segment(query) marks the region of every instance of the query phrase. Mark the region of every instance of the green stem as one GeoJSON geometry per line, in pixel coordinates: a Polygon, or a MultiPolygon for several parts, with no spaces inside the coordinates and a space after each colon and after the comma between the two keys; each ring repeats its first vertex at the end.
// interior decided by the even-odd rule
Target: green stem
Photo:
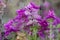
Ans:
{"type": "Polygon", "coordinates": [[[37,31],[38,29],[37,25],[33,25],[33,27],[29,30],[32,30],[32,36],[31,34],[29,39],[33,40],[37,40],[38,39],[37,35],[37,31]]]}
{"type": "Polygon", "coordinates": [[[34,40],[37,40],[37,30],[34,30],[34,40]]]}
{"type": "Polygon", "coordinates": [[[33,29],[33,39],[36,40],[37,40],[37,29],[36,25],[33,29]]]}
{"type": "Polygon", "coordinates": [[[50,23],[50,40],[52,40],[52,25],[50,23]]]}

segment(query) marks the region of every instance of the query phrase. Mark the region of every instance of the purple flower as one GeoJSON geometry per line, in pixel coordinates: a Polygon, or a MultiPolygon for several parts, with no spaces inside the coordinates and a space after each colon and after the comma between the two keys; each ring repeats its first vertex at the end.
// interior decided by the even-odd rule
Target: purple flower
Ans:
{"type": "Polygon", "coordinates": [[[45,36],[43,32],[38,32],[39,37],[44,38],[45,38],[45,36]]]}
{"type": "Polygon", "coordinates": [[[56,14],[55,16],[54,10],[49,10],[48,15],[44,18],[48,19],[53,18],[51,19],[56,19],[56,14]]]}
{"type": "Polygon", "coordinates": [[[52,25],[55,25],[60,24],[60,18],[56,16],[53,9],[51,10],[49,10],[49,12],[47,16],[46,15],[45,20],[49,20],[47,22],[52,20],[52,25]]]}
{"type": "Polygon", "coordinates": [[[39,28],[37,33],[39,37],[43,39],[43,38],[47,37],[46,36],[44,32],[47,30],[49,30],[48,26],[48,22],[46,20],[42,19],[39,23],[40,24],[40,28],[39,28]]]}
{"type": "Polygon", "coordinates": [[[39,19],[40,21],[41,19],[41,17],[38,13],[39,7],[35,6],[35,4],[31,3],[29,5],[24,8],[26,8],[25,12],[25,16],[26,14],[28,16],[28,20],[29,20],[24,28],[24,30],[28,32],[28,34],[31,30],[30,31],[31,26],[34,26],[32,25],[36,23],[37,24],[39,19]]]}
{"type": "Polygon", "coordinates": [[[56,25],[60,24],[60,17],[59,19],[58,17],[54,20],[53,25],[58,26],[56,25]]]}
{"type": "Polygon", "coordinates": [[[39,29],[37,33],[39,37],[43,39],[48,35],[50,34],[48,34],[49,28],[42,28],[40,29],[39,29]],[[47,32],[46,33],[46,31],[47,31],[47,32]]]}
{"type": "Polygon", "coordinates": [[[30,8],[39,9],[41,7],[39,6],[32,2],[31,2],[24,8],[30,8]]]}
{"type": "Polygon", "coordinates": [[[45,20],[43,20],[39,22],[41,27],[47,27],[48,26],[48,22],[45,20]]]}
{"type": "Polygon", "coordinates": [[[20,9],[16,11],[17,13],[17,15],[21,15],[24,14],[25,10],[26,9],[20,9]]]}
{"type": "Polygon", "coordinates": [[[11,19],[8,23],[4,24],[6,31],[8,29],[9,31],[11,27],[9,26],[12,25],[13,21],[11,19]]]}
{"type": "Polygon", "coordinates": [[[27,8],[20,9],[15,12],[17,12],[17,16],[11,20],[10,20],[5,24],[4,25],[6,34],[8,34],[13,31],[14,32],[24,29],[24,28],[27,29],[28,33],[30,30],[31,23],[32,25],[36,23],[37,24],[39,19],[40,21],[41,19],[41,17],[38,13],[39,7],[32,3],[31,3],[27,6],[25,7],[27,8]],[[27,28],[27,26],[28,26],[28,27],[27,28]],[[28,32],[28,30],[29,30],[29,31],[28,32]]]}
{"type": "Polygon", "coordinates": [[[39,9],[41,7],[35,4],[36,3],[31,2],[32,7],[36,9],[39,9]]]}
{"type": "Polygon", "coordinates": [[[5,31],[5,32],[9,33],[8,34],[12,32],[12,31],[15,32],[20,30],[25,26],[25,22],[26,24],[28,20],[26,19],[28,18],[21,17],[23,18],[19,18],[20,16],[19,15],[14,18],[15,19],[9,20],[5,25],[4,23],[5,31]]]}

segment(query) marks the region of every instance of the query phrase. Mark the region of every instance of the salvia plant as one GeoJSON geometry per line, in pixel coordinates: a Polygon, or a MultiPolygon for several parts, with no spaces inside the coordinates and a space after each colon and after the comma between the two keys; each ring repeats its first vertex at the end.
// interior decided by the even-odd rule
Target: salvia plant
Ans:
{"type": "MultiPolygon", "coordinates": [[[[4,30],[5,34],[4,36],[7,37],[10,33],[15,32],[13,33],[17,35],[16,38],[16,39],[13,40],[19,40],[17,39],[22,40],[58,40],[57,37],[57,35],[59,31],[59,27],[58,27],[60,23],[60,18],[56,16],[53,8],[50,8],[48,11],[44,10],[42,12],[43,15],[45,15],[42,19],[42,17],[39,12],[39,11],[41,7],[37,5],[36,5],[32,2],[30,3],[26,6],[23,8],[16,11],[17,15],[15,16],[16,17],[10,20],[6,23],[4,24],[5,32],[4,30]],[[57,30],[56,31],[56,29],[57,29],[57,30]],[[23,37],[23,38],[22,39],[22,37],[23,37]]],[[[47,8],[50,4],[48,6],[47,3],[44,4],[44,5],[45,9],[46,8],[46,4],[47,6],[47,8]]]]}

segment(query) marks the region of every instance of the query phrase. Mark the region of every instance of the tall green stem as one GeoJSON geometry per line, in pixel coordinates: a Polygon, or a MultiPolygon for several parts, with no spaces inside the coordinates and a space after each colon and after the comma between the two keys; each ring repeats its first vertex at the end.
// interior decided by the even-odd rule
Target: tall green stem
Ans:
{"type": "Polygon", "coordinates": [[[35,27],[33,30],[33,36],[34,40],[37,40],[37,29],[35,27]]]}
{"type": "Polygon", "coordinates": [[[53,34],[52,28],[52,24],[50,22],[50,38],[48,39],[52,40],[52,32],[53,34]]]}

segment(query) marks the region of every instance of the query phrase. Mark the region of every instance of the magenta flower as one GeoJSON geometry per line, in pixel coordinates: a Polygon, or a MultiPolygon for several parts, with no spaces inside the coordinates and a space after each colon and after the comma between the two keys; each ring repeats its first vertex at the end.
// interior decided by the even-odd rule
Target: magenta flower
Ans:
{"type": "Polygon", "coordinates": [[[60,17],[59,19],[58,17],[54,20],[53,25],[58,26],[56,25],[60,24],[60,17]]]}
{"type": "Polygon", "coordinates": [[[46,17],[44,18],[48,19],[52,19],[50,18],[55,19],[56,19],[56,16],[53,10],[49,10],[49,11],[46,17]]]}
{"type": "Polygon", "coordinates": [[[17,13],[17,15],[24,15],[25,9],[21,9],[16,11],[17,13]]]}
{"type": "Polygon", "coordinates": [[[41,17],[38,13],[39,7],[32,3],[29,4],[29,5],[22,9],[17,10],[16,13],[17,11],[17,16],[11,20],[9,20],[5,25],[4,23],[5,31],[7,34],[8,34],[13,31],[14,32],[21,30],[25,28],[25,29],[28,28],[27,31],[28,31],[31,25],[32,23],[32,25],[36,23],[38,23],[38,19],[41,20],[41,17]],[[26,27],[27,26],[29,27],[26,27]]]}
{"type": "Polygon", "coordinates": [[[45,20],[43,20],[39,22],[40,24],[40,28],[37,33],[39,37],[43,39],[44,37],[45,39],[46,35],[44,32],[50,29],[48,27],[48,22],[45,20]]]}
{"type": "MultiPolygon", "coordinates": [[[[56,16],[53,9],[51,10],[49,10],[49,12],[47,16],[46,15],[45,19],[48,20],[52,19],[53,23],[52,21],[52,25],[55,25],[60,24],[60,18],[56,16]]],[[[47,22],[48,22],[48,21],[47,20],[47,22]]]]}
{"type": "Polygon", "coordinates": [[[38,32],[38,36],[41,38],[45,38],[47,36],[42,32],[38,32]]]}
{"type": "Polygon", "coordinates": [[[39,22],[41,27],[47,27],[48,26],[48,22],[45,20],[41,20],[43,21],[39,22]]]}
{"type": "Polygon", "coordinates": [[[31,9],[29,8],[33,9],[31,8],[38,9],[41,7],[37,5],[32,2],[28,4],[25,8],[28,8],[31,9]]]}
{"type": "MultiPolygon", "coordinates": [[[[5,31],[4,29],[5,33],[5,36],[8,36],[11,32],[15,32],[16,34],[17,31],[21,31],[22,30],[28,34],[29,35],[33,36],[37,36],[38,34],[38,37],[43,38],[41,39],[46,38],[46,34],[48,37],[50,29],[49,27],[50,23],[49,25],[50,21],[51,18],[53,21],[54,22],[50,22],[53,24],[51,25],[56,25],[60,24],[60,18],[58,18],[55,14],[53,9],[49,9],[48,11],[46,10],[44,10],[44,18],[41,18],[40,14],[38,12],[40,8],[41,7],[36,5],[32,2],[30,3],[26,6],[23,8],[16,11],[17,15],[17,17],[16,15],[13,19],[9,20],[6,24],[4,24],[5,31]],[[37,25],[37,26],[36,27],[36,25],[37,25]],[[37,32],[36,33],[36,31],[37,31],[37,32]],[[34,33],[33,34],[33,32],[34,32],[34,33]]],[[[45,2],[44,7],[46,8],[50,6],[50,4],[46,4],[49,2],[45,2]]]]}
{"type": "MultiPolygon", "coordinates": [[[[35,30],[33,30],[34,29],[38,30],[36,35],[38,35],[39,37],[44,38],[46,37],[46,33],[47,33],[47,31],[49,31],[51,29],[48,27],[49,26],[49,21],[48,20],[52,19],[53,20],[52,25],[55,25],[60,23],[60,21],[59,21],[60,19],[55,14],[53,9],[51,9],[47,11],[44,11],[46,15],[43,19],[41,17],[40,14],[38,12],[40,8],[40,6],[35,5],[34,3],[31,2],[31,3],[28,4],[26,7],[24,7],[24,8],[20,9],[15,12],[17,13],[17,16],[14,18],[10,20],[6,24],[4,24],[4,27],[5,27],[5,34],[6,36],[9,35],[11,32],[17,32],[18,31],[24,30],[24,31],[30,35],[32,34],[33,35],[33,31],[35,31],[35,30]],[[36,27],[36,25],[39,25],[36,27]],[[35,28],[34,27],[35,27],[35,28]],[[32,29],[31,29],[32,28],[32,29]],[[37,28],[37,29],[36,28],[37,28]]],[[[49,4],[47,5],[47,3],[44,4],[47,7],[49,6],[49,4]],[[47,6],[46,5],[47,5],[47,6]]]]}

